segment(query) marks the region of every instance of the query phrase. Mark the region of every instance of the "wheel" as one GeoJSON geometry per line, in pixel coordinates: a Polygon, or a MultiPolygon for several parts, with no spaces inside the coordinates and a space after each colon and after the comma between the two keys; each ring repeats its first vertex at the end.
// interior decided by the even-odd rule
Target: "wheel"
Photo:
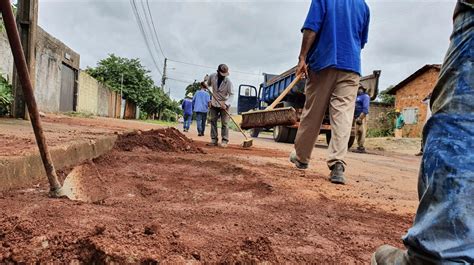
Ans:
{"type": "MultiPolygon", "coordinates": [[[[348,148],[350,149],[353,145],[355,141],[355,136],[350,136],[348,144],[348,148]]],[[[331,138],[331,132],[326,132],[326,143],[329,145],[331,138]]]]}
{"type": "Polygon", "coordinates": [[[251,137],[256,138],[258,137],[261,130],[260,128],[255,128],[251,129],[250,133],[251,137]]]}
{"type": "Polygon", "coordinates": [[[287,142],[290,143],[294,143],[296,138],[297,132],[297,128],[289,128],[289,132],[287,142]]]}
{"type": "Polygon", "coordinates": [[[289,128],[284,126],[275,126],[273,130],[273,139],[277,142],[287,142],[289,132],[289,128]]]}

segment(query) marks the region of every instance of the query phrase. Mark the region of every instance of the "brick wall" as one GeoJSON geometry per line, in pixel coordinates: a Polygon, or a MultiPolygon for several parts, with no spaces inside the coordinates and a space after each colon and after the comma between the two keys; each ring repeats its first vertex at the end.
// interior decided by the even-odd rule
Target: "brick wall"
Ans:
{"type": "Polygon", "coordinates": [[[406,124],[403,131],[403,137],[420,137],[426,120],[427,109],[427,105],[421,102],[425,97],[431,93],[437,81],[439,73],[439,70],[435,68],[431,68],[401,88],[396,93],[396,99],[395,108],[403,111],[408,108],[418,108],[417,120],[417,124],[406,124]]]}
{"type": "Polygon", "coordinates": [[[387,119],[387,113],[388,113],[394,109],[394,105],[377,102],[371,102],[369,110],[368,125],[368,129],[377,130],[385,130],[389,129],[393,127],[393,122],[387,119]]]}

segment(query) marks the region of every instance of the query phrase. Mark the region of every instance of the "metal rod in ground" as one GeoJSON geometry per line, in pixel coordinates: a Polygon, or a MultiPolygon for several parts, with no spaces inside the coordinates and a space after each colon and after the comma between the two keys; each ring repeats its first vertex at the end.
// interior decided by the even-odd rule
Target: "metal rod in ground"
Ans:
{"type": "Polygon", "coordinates": [[[2,14],[5,27],[13,55],[16,68],[22,87],[36,140],[41,156],[48,179],[50,186],[50,192],[51,196],[59,196],[59,190],[61,186],[58,180],[56,172],[48,148],[43,131],[40,117],[31,82],[25,57],[18,32],[10,1],[0,0],[0,10],[2,14]]]}

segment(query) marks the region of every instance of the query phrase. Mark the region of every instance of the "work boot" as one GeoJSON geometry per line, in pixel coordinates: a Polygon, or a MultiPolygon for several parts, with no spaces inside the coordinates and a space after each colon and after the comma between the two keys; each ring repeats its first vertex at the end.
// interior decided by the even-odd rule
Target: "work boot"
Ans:
{"type": "Polygon", "coordinates": [[[218,143],[216,142],[209,142],[211,143],[207,143],[206,146],[214,147],[218,146],[218,143]]]}
{"type": "Polygon", "coordinates": [[[335,165],[331,167],[330,179],[329,179],[332,183],[336,184],[340,184],[344,185],[345,183],[345,178],[344,173],[345,169],[343,163],[336,163],[335,165]]]}
{"type": "Polygon", "coordinates": [[[357,147],[357,153],[367,153],[365,147],[357,147]]]}
{"type": "Polygon", "coordinates": [[[289,159],[291,163],[295,164],[295,165],[298,169],[302,169],[303,170],[308,168],[308,164],[307,163],[303,163],[299,161],[298,161],[296,153],[296,151],[292,151],[290,154],[289,159]]]}
{"type": "Polygon", "coordinates": [[[228,144],[226,142],[222,142],[220,146],[220,147],[225,148],[227,148],[228,144]]]}
{"type": "Polygon", "coordinates": [[[371,261],[371,265],[402,265],[415,264],[411,262],[410,263],[409,257],[406,251],[387,245],[382,245],[384,246],[379,247],[376,251],[372,256],[371,261]]]}

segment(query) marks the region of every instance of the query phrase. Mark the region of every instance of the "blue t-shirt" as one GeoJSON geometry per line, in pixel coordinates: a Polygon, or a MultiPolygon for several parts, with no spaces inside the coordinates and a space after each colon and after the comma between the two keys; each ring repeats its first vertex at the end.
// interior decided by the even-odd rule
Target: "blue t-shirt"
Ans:
{"type": "Polygon", "coordinates": [[[185,98],[182,103],[182,106],[181,106],[185,115],[191,115],[193,114],[193,110],[192,105],[193,107],[192,100],[189,98],[185,98]]]}
{"type": "Polygon", "coordinates": [[[193,101],[193,106],[194,112],[208,113],[208,104],[210,101],[210,96],[208,92],[202,90],[198,90],[194,96],[193,101]]]}
{"type": "Polygon", "coordinates": [[[369,113],[369,109],[370,99],[369,95],[365,93],[362,94],[357,96],[356,101],[355,113],[354,115],[356,118],[360,116],[361,113],[365,113],[366,115],[369,113]]]}
{"type": "Polygon", "coordinates": [[[311,70],[318,71],[328,68],[333,68],[351,71],[361,74],[361,50],[368,41],[368,32],[370,16],[370,12],[368,7],[364,0],[313,0],[307,17],[302,29],[302,31],[306,29],[311,30],[317,33],[316,41],[308,54],[307,61],[311,70]]]}

